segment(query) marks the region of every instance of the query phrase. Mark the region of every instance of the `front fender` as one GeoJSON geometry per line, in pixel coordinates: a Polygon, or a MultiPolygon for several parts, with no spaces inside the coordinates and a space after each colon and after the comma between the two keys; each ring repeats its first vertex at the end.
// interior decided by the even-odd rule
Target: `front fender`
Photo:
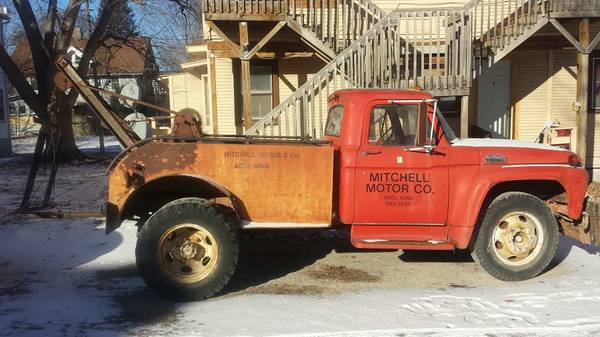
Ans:
{"type": "Polygon", "coordinates": [[[466,248],[470,242],[473,230],[484,213],[484,209],[494,196],[494,189],[502,184],[511,186],[512,190],[532,193],[525,189],[520,189],[519,185],[528,182],[557,182],[567,194],[567,216],[572,219],[580,219],[582,214],[588,181],[587,172],[582,168],[577,168],[566,165],[487,165],[482,167],[478,174],[472,181],[469,187],[461,189],[470,191],[466,198],[456,195],[451,196],[452,200],[466,200],[466,207],[451,207],[456,211],[450,214],[448,222],[450,226],[450,240],[454,241],[459,248],[466,248]]]}

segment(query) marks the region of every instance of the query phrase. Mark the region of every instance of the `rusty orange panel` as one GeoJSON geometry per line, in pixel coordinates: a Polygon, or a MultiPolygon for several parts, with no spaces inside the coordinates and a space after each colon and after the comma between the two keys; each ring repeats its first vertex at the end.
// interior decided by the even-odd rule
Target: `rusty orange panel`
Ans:
{"type": "Polygon", "coordinates": [[[242,202],[248,214],[248,221],[268,223],[330,224],[332,215],[333,173],[333,149],[328,146],[270,144],[221,144],[163,142],[147,144],[128,154],[111,174],[109,187],[109,201],[120,208],[134,189],[128,177],[135,173],[136,167],[144,169],[138,173],[146,183],[164,176],[176,174],[194,175],[207,178],[229,190],[242,202]]]}

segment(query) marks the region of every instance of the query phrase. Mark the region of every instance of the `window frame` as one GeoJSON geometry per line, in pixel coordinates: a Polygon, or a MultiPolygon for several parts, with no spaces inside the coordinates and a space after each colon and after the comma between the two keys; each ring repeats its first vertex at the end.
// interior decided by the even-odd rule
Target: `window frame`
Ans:
{"type": "Polygon", "coordinates": [[[367,108],[369,109],[367,120],[367,128],[364,143],[372,146],[395,147],[401,147],[408,148],[416,146],[417,142],[418,127],[418,123],[420,108],[420,104],[410,103],[391,103],[380,101],[382,102],[375,102],[367,108]],[[413,144],[391,144],[379,143],[379,140],[371,141],[371,124],[374,112],[379,107],[397,107],[406,105],[415,107],[416,117],[415,115],[414,124],[415,122],[413,133],[414,137],[413,144]]]}
{"type": "MultiPolygon", "coordinates": [[[[269,96],[270,100],[271,106],[267,114],[274,108],[274,85],[273,76],[275,67],[271,64],[266,64],[263,63],[259,64],[250,64],[250,98],[252,102],[256,96],[269,96]],[[267,76],[269,80],[270,91],[262,90],[253,90],[252,85],[252,70],[257,68],[268,68],[269,72],[266,74],[260,74],[267,76]]],[[[255,122],[260,120],[265,116],[256,116],[254,110],[252,110],[252,120],[255,122]]]]}

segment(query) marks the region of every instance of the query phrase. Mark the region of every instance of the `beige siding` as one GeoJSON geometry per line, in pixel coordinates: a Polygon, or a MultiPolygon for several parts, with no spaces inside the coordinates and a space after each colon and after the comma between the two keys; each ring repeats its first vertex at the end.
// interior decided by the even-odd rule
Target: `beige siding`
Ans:
{"type": "Polygon", "coordinates": [[[530,141],[535,140],[548,118],[547,112],[550,111],[549,88],[547,77],[548,77],[548,51],[521,51],[523,52],[514,53],[518,76],[512,82],[515,87],[516,98],[515,96],[517,113],[516,118],[517,127],[516,132],[516,138],[521,140],[530,141]]]}
{"type": "Polygon", "coordinates": [[[168,77],[169,83],[169,87],[170,109],[174,111],[180,111],[187,108],[192,109],[196,111],[202,123],[204,132],[210,132],[210,125],[207,124],[205,117],[206,115],[204,99],[204,90],[202,78],[202,75],[198,70],[190,69],[183,73],[172,75],[168,77]]]}
{"type": "Polygon", "coordinates": [[[407,8],[426,8],[457,7],[466,5],[470,0],[431,0],[409,1],[385,0],[371,0],[384,11],[390,11],[395,9],[399,6],[400,9],[407,8]]]}
{"type": "MultiPolygon", "coordinates": [[[[553,50],[551,51],[522,51],[511,54],[513,62],[517,62],[518,76],[513,83],[516,89],[518,114],[516,138],[529,141],[534,140],[546,121],[551,120],[559,122],[562,127],[576,127],[576,114],[574,110],[574,105],[576,101],[576,52],[572,50],[553,50]]],[[[600,114],[588,114],[587,151],[586,161],[589,167],[600,168],[600,129],[600,114]]]]}
{"type": "Polygon", "coordinates": [[[576,127],[576,115],[573,109],[574,104],[576,100],[576,74],[577,70],[576,61],[576,51],[555,50],[551,52],[553,56],[551,60],[552,64],[551,70],[552,75],[550,84],[552,88],[551,95],[551,107],[552,119],[560,122],[561,126],[568,127],[576,127]]]}
{"type": "Polygon", "coordinates": [[[236,134],[235,116],[234,77],[233,79],[232,59],[226,58],[216,58],[215,62],[216,76],[216,85],[217,91],[216,93],[217,101],[216,105],[217,109],[218,129],[220,134],[236,134]]]}

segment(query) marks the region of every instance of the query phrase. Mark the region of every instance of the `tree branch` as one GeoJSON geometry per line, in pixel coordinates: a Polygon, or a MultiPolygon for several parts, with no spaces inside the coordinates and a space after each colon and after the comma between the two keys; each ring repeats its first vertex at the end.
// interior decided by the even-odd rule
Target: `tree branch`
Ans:
{"type": "MultiPolygon", "coordinates": [[[[46,70],[48,63],[48,55],[44,47],[42,36],[34,14],[29,1],[23,0],[13,0],[13,3],[23,25],[29,44],[36,74],[36,79],[40,85],[45,79],[46,70]]],[[[38,87],[39,93],[42,97],[46,97],[45,86],[41,85],[38,87]]]]}
{"type": "MultiPolygon", "coordinates": [[[[88,40],[81,57],[77,71],[80,77],[85,79],[89,70],[90,62],[94,56],[104,37],[106,29],[110,22],[112,15],[112,10],[103,10],[97,24],[88,40]]],[[[78,95],[75,91],[69,92],[66,102],[74,102],[78,95]]],[[[112,0],[107,8],[111,8],[115,4],[120,1],[126,1],[124,0],[112,0]]]]}
{"type": "Polygon", "coordinates": [[[72,36],[76,22],[83,1],[79,0],[71,0],[69,3],[68,8],[66,12],[60,25],[59,35],[55,42],[55,46],[54,50],[56,55],[53,55],[53,58],[66,52],[66,50],[71,42],[72,36]]]}
{"type": "Polygon", "coordinates": [[[44,35],[44,42],[47,50],[51,49],[54,42],[54,37],[55,33],[54,29],[58,13],[57,12],[57,0],[49,0],[48,5],[47,16],[45,24],[44,35]]]}
{"type": "MultiPolygon", "coordinates": [[[[94,56],[97,50],[105,36],[106,29],[109,24],[111,20],[112,14],[112,10],[104,10],[100,15],[98,22],[91,35],[86,45],[82,55],[78,69],[78,72],[81,77],[87,77],[87,73],[89,69],[90,62],[94,56]]],[[[113,5],[121,1],[126,1],[124,0],[114,0],[110,1],[110,5],[113,5]]],[[[106,8],[110,8],[112,6],[109,6],[106,8]]]]}
{"type": "Polygon", "coordinates": [[[10,81],[22,98],[31,109],[34,110],[38,118],[43,122],[47,122],[46,108],[39,95],[36,93],[28,82],[25,76],[18,67],[2,45],[0,45],[0,65],[10,81]]]}

